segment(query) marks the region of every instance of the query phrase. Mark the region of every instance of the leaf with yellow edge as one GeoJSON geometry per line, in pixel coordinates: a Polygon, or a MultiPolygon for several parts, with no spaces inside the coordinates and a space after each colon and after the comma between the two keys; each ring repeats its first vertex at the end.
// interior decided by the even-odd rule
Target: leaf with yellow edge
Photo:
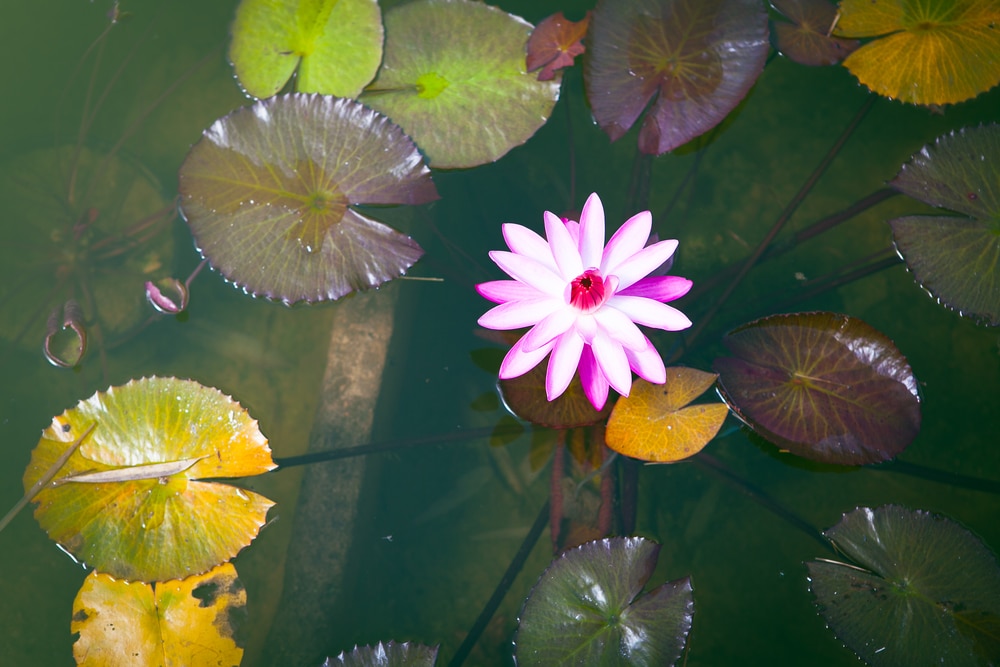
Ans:
{"type": "Polygon", "coordinates": [[[865,85],[878,94],[906,102],[923,105],[956,103],[974,97],[1000,83],[1000,4],[993,0],[897,0],[892,2],[865,0],[841,0],[840,17],[834,34],[840,37],[879,37],[854,52],[842,63],[865,85]]]}
{"type": "Polygon", "coordinates": [[[176,579],[203,572],[233,557],[257,535],[273,502],[262,496],[230,485],[197,480],[255,475],[275,468],[267,442],[257,424],[237,402],[217,390],[187,379],[144,378],[98,393],[52,420],[34,451],[23,481],[29,490],[87,430],[93,428],[47,486],[37,494],[35,516],[48,535],[76,558],[115,577],[149,582],[176,579]]]}
{"type": "Polygon", "coordinates": [[[684,367],[667,368],[666,382],[661,386],[639,379],[634,382],[629,396],[618,399],[609,419],[605,436],[607,445],[612,449],[629,457],[656,462],[675,462],[692,456],[701,450],[717,434],[729,411],[725,404],[719,403],[688,405],[713,385],[718,375],[684,367]]]}
{"type": "Polygon", "coordinates": [[[204,574],[153,585],[141,582],[129,582],[96,572],[86,578],[74,601],[71,631],[79,636],[72,649],[77,664],[89,667],[213,667],[239,664],[244,653],[237,626],[245,616],[246,592],[232,564],[225,563],[204,574]]]}

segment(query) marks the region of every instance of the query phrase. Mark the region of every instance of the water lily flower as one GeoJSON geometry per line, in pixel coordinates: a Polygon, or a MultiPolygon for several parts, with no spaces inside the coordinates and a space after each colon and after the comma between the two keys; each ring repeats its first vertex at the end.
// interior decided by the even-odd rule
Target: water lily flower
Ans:
{"type": "Polygon", "coordinates": [[[664,363],[656,349],[637,324],[675,332],[691,326],[690,319],[667,303],[688,293],[693,282],[683,277],[648,275],[669,260],[678,246],[678,240],[666,240],[646,245],[651,231],[651,212],[644,211],[629,218],[605,245],[605,217],[602,202],[595,192],[587,199],[578,222],[566,221],[550,212],[544,212],[545,239],[522,225],[505,223],[502,232],[510,251],[492,251],[489,257],[514,280],[489,281],[476,286],[480,295],[497,304],[478,320],[480,326],[501,331],[532,327],[507,353],[499,372],[500,379],[516,378],[532,369],[550,354],[545,385],[549,402],[564,393],[578,368],[585,395],[597,410],[605,406],[610,386],[625,397],[631,388],[632,372],[653,383],[664,383],[666,378],[664,363]]]}

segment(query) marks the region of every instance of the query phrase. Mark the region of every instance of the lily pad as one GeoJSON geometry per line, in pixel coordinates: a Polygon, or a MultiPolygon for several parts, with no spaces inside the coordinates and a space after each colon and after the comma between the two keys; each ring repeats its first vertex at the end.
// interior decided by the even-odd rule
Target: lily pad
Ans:
{"type": "Polygon", "coordinates": [[[914,104],[937,105],[956,103],[972,98],[1000,83],[1000,5],[993,0],[901,0],[893,2],[873,2],[869,0],[840,0],[840,17],[834,34],[844,38],[875,38],[850,55],[843,63],[862,83],[878,94],[914,104]]]}
{"type": "Polygon", "coordinates": [[[993,326],[1000,326],[1000,125],[993,124],[976,128],[968,128],[940,137],[911,158],[890,185],[901,192],[929,205],[962,213],[969,217],[941,216],[908,216],[889,221],[897,250],[920,284],[943,305],[993,326]]]}
{"type": "Polygon", "coordinates": [[[949,519],[926,512],[889,505],[875,509],[857,508],[824,534],[853,562],[840,562],[821,559],[807,563],[811,587],[822,615],[836,635],[867,664],[876,666],[943,665],[994,665],[1000,658],[1000,568],[995,557],[976,536],[949,519]]]}
{"type": "Polygon", "coordinates": [[[390,641],[370,646],[356,647],[349,653],[344,651],[335,659],[329,658],[324,662],[322,667],[334,667],[342,665],[346,667],[433,667],[437,659],[438,648],[407,642],[400,643],[390,641]]]}
{"type": "Polygon", "coordinates": [[[634,382],[629,396],[620,398],[616,403],[608,422],[605,438],[608,446],[619,453],[642,460],[666,463],[679,461],[694,455],[716,436],[729,412],[728,406],[722,403],[688,405],[696,398],[701,395],[715,383],[718,375],[684,367],[667,368],[666,382],[660,386],[640,379],[634,382]]]}
{"type": "Polygon", "coordinates": [[[566,19],[562,11],[546,18],[535,27],[527,43],[526,67],[528,72],[540,71],[537,78],[541,81],[553,79],[557,70],[573,65],[576,57],[585,52],[582,40],[586,34],[590,19],[589,11],[581,21],[576,22],[566,19]]]}
{"type": "Polygon", "coordinates": [[[800,64],[811,66],[836,65],[860,46],[860,40],[848,39],[829,35],[838,17],[836,5],[826,0],[770,0],[771,6],[790,20],[772,22],[775,46],[783,55],[800,64]]]}
{"type": "Polygon", "coordinates": [[[243,654],[239,623],[246,617],[246,592],[232,564],[224,563],[204,574],[155,584],[125,581],[94,571],[85,580],[74,602],[71,629],[78,636],[73,646],[74,657],[78,665],[98,667],[159,667],[164,665],[211,666],[240,664],[243,654]]]}
{"type": "Polygon", "coordinates": [[[240,84],[248,94],[258,98],[268,98],[278,93],[297,70],[295,85],[298,92],[312,92],[354,98],[374,77],[382,58],[383,27],[377,0],[241,0],[233,25],[229,56],[240,84]]]}
{"type": "Polygon", "coordinates": [[[218,391],[189,380],[153,377],[141,379],[98,393],[56,417],[44,431],[23,478],[26,491],[49,470],[60,454],[92,426],[96,425],[62,467],[55,479],[36,496],[35,517],[49,536],[80,561],[114,577],[150,582],[181,578],[200,573],[232,558],[255,537],[273,503],[260,495],[230,485],[197,480],[256,475],[275,468],[266,441],[257,424],[237,402],[218,391]]]}
{"type": "Polygon", "coordinates": [[[398,122],[426,154],[431,165],[438,168],[471,167],[497,160],[515,146],[523,144],[546,122],[559,95],[559,76],[550,81],[540,81],[525,71],[525,46],[533,27],[523,19],[483,3],[466,0],[417,0],[390,9],[385,16],[386,40],[384,61],[377,77],[360,99],[398,122]]]}
{"type": "Polygon", "coordinates": [[[420,204],[438,198],[429,170],[411,140],[384,116],[352,100],[314,95],[291,94],[262,101],[217,120],[190,151],[179,172],[182,211],[205,258],[229,280],[250,293],[279,299],[286,303],[337,299],[353,290],[375,287],[401,274],[423,254],[412,239],[357,211],[358,204],[420,204]]]}
{"type": "Polygon", "coordinates": [[[894,458],[912,442],[920,428],[920,399],[915,378],[904,356],[888,337],[862,321],[839,313],[819,312],[772,316],[741,326],[728,334],[724,340],[734,356],[715,360],[722,395],[733,411],[759,435],[799,456],[826,463],[856,465],[879,462],[894,458]]]}
{"type": "Polygon", "coordinates": [[[521,614],[515,640],[516,663],[529,667],[569,664],[588,665],[671,665],[681,656],[691,626],[694,607],[690,577],[670,582],[639,595],[655,569],[660,545],[640,537],[618,537],[589,542],[565,552],[544,572],[527,599],[521,614]]]}
{"type": "Polygon", "coordinates": [[[767,14],[760,0],[600,0],[594,10],[584,63],[587,94],[595,119],[613,142],[623,135],[655,97],[639,131],[639,150],[658,155],[679,147],[716,126],[741,102],[762,71],[769,50],[767,14]]]}
{"type": "Polygon", "coordinates": [[[611,412],[611,404],[606,404],[600,411],[596,410],[584,393],[578,372],[574,376],[565,392],[554,400],[548,402],[545,387],[545,378],[547,361],[543,361],[529,372],[516,378],[500,380],[499,385],[501,396],[507,409],[516,416],[537,425],[559,429],[575,428],[594,424],[605,420],[611,412]]]}

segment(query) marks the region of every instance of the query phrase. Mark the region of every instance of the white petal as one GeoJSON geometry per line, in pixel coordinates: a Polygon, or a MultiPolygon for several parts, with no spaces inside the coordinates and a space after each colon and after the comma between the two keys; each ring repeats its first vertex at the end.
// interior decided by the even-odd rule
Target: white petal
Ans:
{"type": "Polygon", "coordinates": [[[640,351],[625,349],[626,356],[629,360],[630,366],[639,376],[646,380],[655,384],[663,384],[666,379],[664,362],[656,349],[651,342],[647,340],[647,347],[640,351]]]}
{"type": "Polygon", "coordinates": [[[609,390],[609,383],[595,360],[591,346],[587,345],[582,352],[579,367],[580,377],[584,392],[597,411],[601,410],[607,401],[609,390]]]}
{"type": "Polygon", "coordinates": [[[543,318],[525,335],[523,344],[526,351],[531,351],[549,343],[572,328],[577,319],[576,310],[569,306],[562,305],[551,311],[543,318]]]}
{"type": "Polygon", "coordinates": [[[678,240],[664,240],[646,247],[642,250],[621,262],[614,270],[608,272],[618,276],[621,282],[619,289],[623,290],[647,275],[665,262],[672,256],[678,245],[678,240]]]}
{"type": "Polygon", "coordinates": [[[586,201],[581,213],[580,225],[580,252],[583,268],[599,268],[604,250],[605,232],[605,216],[602,202],[595,192],[586,201]]]}
{"type": "Polygon", "coordinates": [[[611,386],[621,395],[628,396],[631,385],[631,369],[623,348],[621,344],[598,332],[594,338],[592,344],[594,356],[601,370],[611,386]]]}
{"type": "Polygon", "coordinates": [[[560,274],[565,280],[570,280],[582,274],[584,269],[581,262],[580,253],[565,225],[560,218],[547,211],[543,214],[547,239],[560,274]]]}
{"type": "Polygon", "coordinates": [[[552,313],[554,309],[559,309],[562,304],[550,297],[520,301],[511,301],[494,307],[481,316],[478,320],[479,325],[489,329],[502,330],[510,330],[534,325],[552,313]]]}
{"type": "Polygon", "coordinates": [[[593,314],[596,320],[605,334],[612,339],[617,341],[627,348],[639,350],[645,348],[647,343],[646,338],[631,319],[622,311],[605,306],[593,314]]]}
{"type": "Polygon", "coordinates": [[[547,296],[530,286],[514,280],[499,280],[480,283],[476,287],[477,292],[485,298],[496,303],[505,303],[509,301],[519,301],[547,296]]]}
{"type": "Polygon", "coordinates": [[[626,221],[612,236],[605,248],[600,269],[603,275],[616,274],[616,270],[621,263],[642,250],[648,240],[651,229],[651,215],[649,211],[643,211],[626,221]]]}
{"type": "Polygon", "coordinates": [[[621,312],[635,323],[669,331],[678,331],[690,327],[692,323],[682,312],[673,307],[645,297],[623,296],[619,294],[614,296],[605,304],[605,308],[612,308],[621,312]]]}
{"type": "Polygon", "coordinates": [[[547,295],[562,297],[565,286],[565,281],[543,264],[525,256],[503,251],[490,251],[489,256],[500,268],[513,278],[530,286],[547,295]]]}
{"type": "Polygon", "coordinates": [[[556,267],[552,255],[551,248],[545,239],[531,229],[515,223],[506,223],[502,225],[503,235],[509,249],[513,252],[530,258],[555,271],[556,267]]]}
{"type": "Polygon", "coordinates": [[[525,374],[539,364],[551,350],[551,344],[529,352],[523,350],[524,336],[508,351],[501,365],[499,372],[500,379],[512,379],[525,374]]]}
{"type": "Polygon", "coordinates": [[[584,346],[583,339],[573,331],[569,331],[557,339],[553,347],[546,374],[546,395],[550,402],[562,394],[568,386],[576,372],[584,346]]]}

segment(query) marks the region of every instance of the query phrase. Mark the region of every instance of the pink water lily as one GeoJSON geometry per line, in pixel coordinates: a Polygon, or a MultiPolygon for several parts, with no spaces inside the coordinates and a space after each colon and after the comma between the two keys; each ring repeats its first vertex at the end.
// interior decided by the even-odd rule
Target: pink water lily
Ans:
{"type": "Polygon", "coordinates": [[[509,350],[498,373],[502,380],[524,375],[551,353],[546,375],[546,395],[550,401],[564,393],[578,368],[584,391],[596,410],[603,408],[611,387],[625,397],[631,389],[632,371],[652,383],[664,383],[666,378],[664,363],[650,340],[638,329],[637,324],[676,332],[692,325],[682,312],[664,303],[686,295],[693,282],[681,277],[648,275],[672,257],[679,241],[665,240],[647,245],[651,229],[651,215],[647,210],[629,218],[605,245],[605,217],[601,199],[593,193],[583,207],[579,223],[563,220],[549,212],[544,212],[545,239],[523,226],[511,223],[503,224],[503,234],[510,251],[492,251],[489,257],[513,279],[480,283],[476,289],[485,298],[498,304],[477,320],[482,327],[505,330],[533,327],[509,350]]]}

